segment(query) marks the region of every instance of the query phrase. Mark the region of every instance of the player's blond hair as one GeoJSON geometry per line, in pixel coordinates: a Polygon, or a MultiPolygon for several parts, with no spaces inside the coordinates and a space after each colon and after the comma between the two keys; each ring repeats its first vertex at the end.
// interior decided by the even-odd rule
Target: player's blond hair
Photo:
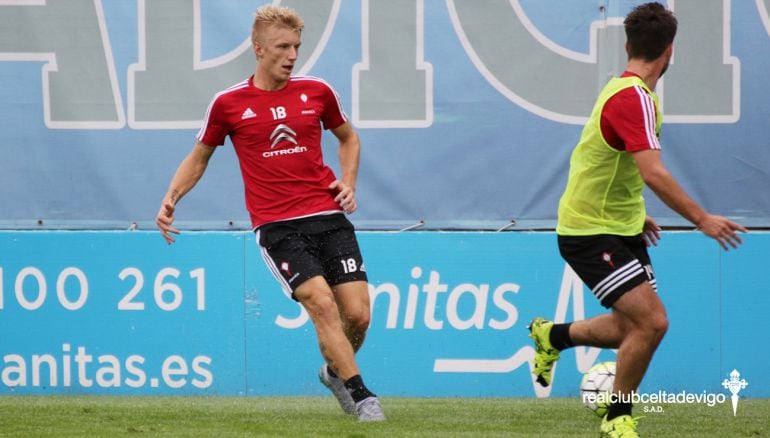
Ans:
{"type": "Polygon", "coordinates": [[[272,25],[278,25],[290,28],[299,33],[304,29],[304,21],[294,9],[282,6],[272,5],[266,5],[256,10],[254,21],[252,27],[251,39],[253,44],[257,42],[260,36],[260,31],[272,25]]]}

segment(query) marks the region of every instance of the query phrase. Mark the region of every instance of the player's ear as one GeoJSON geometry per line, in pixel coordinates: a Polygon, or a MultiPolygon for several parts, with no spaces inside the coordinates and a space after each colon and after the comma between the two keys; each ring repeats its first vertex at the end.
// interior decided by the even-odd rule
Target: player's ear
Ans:
{"type": "Polygon", "coordinates": [[[261,59],[261,58],[263,54],[263,49],[259,41],[258,40],[254,40],[253,42],[252,40],[252,48],[255,55],[257,59],[261,59]]]}

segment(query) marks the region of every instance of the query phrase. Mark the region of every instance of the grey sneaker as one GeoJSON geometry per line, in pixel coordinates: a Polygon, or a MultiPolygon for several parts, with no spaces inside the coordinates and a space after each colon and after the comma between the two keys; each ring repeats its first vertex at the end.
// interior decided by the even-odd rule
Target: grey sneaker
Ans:
{"type": "Polygon", "coordinates": [[[364,422],[369,422],[384,421],[386,419],[379,401],[377,397],[369,397],[355,404],[355,406],[359,421],[364,422]]]}
{"type": "Polygon", "coordinates": [[[319,371],[319,381],[330,390],[337,399],[341,407],[346,414],[352,415],[356,414],[356,405],[341,379],[331,376],[328,372],[327,364],[324,364],[319,371]]]}

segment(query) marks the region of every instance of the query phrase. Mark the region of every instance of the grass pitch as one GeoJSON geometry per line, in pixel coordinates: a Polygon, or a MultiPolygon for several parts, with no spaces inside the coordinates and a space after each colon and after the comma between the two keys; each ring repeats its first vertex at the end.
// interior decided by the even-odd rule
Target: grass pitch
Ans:
{"type": "MultiPolygon", "coordinates": [[[[359,437],[594,437],[598,435],[599,419],[581,405],[578,398],[531,399],[409,398],[382,397],[382,403],[389,421],[378,423],[360,423],[353,417],[344,415],[332,397],[132,397],[94,396],[0,396],[0,437],[91,437],[136,436],[161,437],[239,437],[262,436],[293,437],[310,436],[359,437]]],[[[706,405],[667,404],[635,408],[635,415],[643,415],[639,430],[644,437],[747,437],[770,436],[770,399],[741,400],[735,418],[728,398],[727,402],[710,407],[706,405]]]]}

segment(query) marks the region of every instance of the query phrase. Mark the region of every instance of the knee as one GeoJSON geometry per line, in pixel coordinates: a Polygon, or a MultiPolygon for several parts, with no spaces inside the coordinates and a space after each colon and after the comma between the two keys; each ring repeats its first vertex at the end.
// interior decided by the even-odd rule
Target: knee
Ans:
{"type": "Polygon", "coordinates": [[[659,333],[661,338],[665,335],[667,331],[669,326],[669,322],[668,318],[664,315],[662,315],[659,322],[657,326],[657,330],[659,333]]]}
{"type": "Polygon", "coordinates": [[[305,298],[300,301],[314,320],[319,319],[323,320],[329,318],[339,318],[339,311],[331,291],[317,290],[307,294],[305,298]]]}
{"type": "Polygon", "coordinates": [[[370,313],[367,308],[365,309],[361,309],[353,314],[347,315],[347,320],[349,325],[354,331],[359,332],[365,332],[369,327],[371,318],[370,313]]]}
{"type": "Polygon", "coordinates": [[[648,330],[650,333],[651,340],[656,344],[660,342],[667,332],[669,325],[668,317],[664,314],[659,314],[650,318],[648,326],[648,330]]]}

